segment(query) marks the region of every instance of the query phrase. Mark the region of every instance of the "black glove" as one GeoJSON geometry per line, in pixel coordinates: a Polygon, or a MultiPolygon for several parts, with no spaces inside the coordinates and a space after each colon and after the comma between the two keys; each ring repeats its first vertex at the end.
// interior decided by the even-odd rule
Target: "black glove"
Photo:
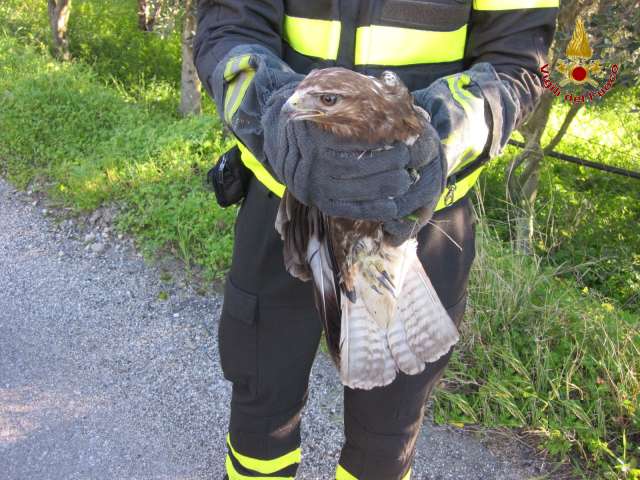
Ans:
{"type": "MultiPolygon", "coordinates": [[[[514,127],[518,112],[518,105],[513,94],[506,83],[501,80],[491,65],[487,63],[479,63],[467,71],[441,78],[426,88],[413,92],[415,103],[428,112],[431,118],[431,123],[442,141],[440,152],[444,165],[442,175],[446,178],[449,174],[483,154],[491,157],[499,153],[506,143],[514,127]]],[[[438,199],[430,210],[429,204],[409,217],[385,223],[384,228],[397,242],[401,242],[418,231],[430,219],[438,199]]]]}
{"type": "Polygon", "coordinates": [[[429,113],[432,124],[441,138],[447,160],[447,169],[449,174],[460,166],[472,161],[484,152],[490,157],[497,155],[505,145],[514,127],[518,112],[518,105],[513,94],[505,82],[501,80],[492,66],[488,63],[479,63],[466,71],[439,79],[426,88],[413,92],[415,102],[429,113]]]}
{"type": "Polygon", "coordinates": [[[259,159],[263,157],[263,134],[261,122],[266,105],[273,93],[284,86],[295,87],[304,76],[296,73],[283,61],[270,50],[260,45],[242,45],[234,48],[219,62],[209,80],[210,85],[220,116],[235,135],[259,159]]]}
{"type": "Polygon", "coordinates": [[[429,124],[411,147],[401,142],[388,147],[346,141],[324,131],[309,121],[290,121],[286,113],[281,112],[282,107],[294,90],[294,86],[287,86],[273,93],[268,101],[262,123],[264,131],[264,150],[267,160],[276,176],[301,203],[315,206],[330,216],[379,221],[388,221],[406,216],[421,208],[427,207],[433,209],[445,185],[446,167],[438,135],[429,124]]]}

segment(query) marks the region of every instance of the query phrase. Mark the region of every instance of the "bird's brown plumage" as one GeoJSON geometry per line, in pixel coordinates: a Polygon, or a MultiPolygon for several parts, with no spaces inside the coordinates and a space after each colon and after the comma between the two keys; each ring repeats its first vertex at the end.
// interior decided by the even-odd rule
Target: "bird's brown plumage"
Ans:
{"type": "Polygon", "coordinates": [[[398,141],[405,141],[420,134],[424,127],[425,112],[413,104],[413,99],[407,88],[393,72],[384,72],[379,80],[341,67],[325,69],[311,71],[297,87],[295,95],[306,100],[305,109],[309,114],[301,113],[292,117],[312,121],[324,129],[342,138],[355,139],[372,144],[388,144],[398,141]],[[322,95],[333,95],[337,97],[335,105],[329,106],[322,103],[322,95]]]}
{"type": "MultiPolygon", "coordinates": [[[[435,361],[457,341],[457,331],[441,305],[417,257],[415,239],[398,246],[391,244],[385,236],[380,222],[329,217],[316,208],[303,205],[286,190],[281,202],[275,225],[284,242],[284,256],[286,269],[299,280],[313,280],[317,308],[323,321],[329,350],[340,371],[343,383],[354,388],[371,388],[391,383],[398,370],[412,374],[422,370],[426,362],[435,361]]],[[[396,142],[413,143],[423,130],[427,117],[425,112],[414,104],[410,93],[395,74],[385,71],[378,80],[340,67],[312,71],[299,85],[287,104],[291,119],[311,121],[337,137],[385,147],[396,142]]]]}

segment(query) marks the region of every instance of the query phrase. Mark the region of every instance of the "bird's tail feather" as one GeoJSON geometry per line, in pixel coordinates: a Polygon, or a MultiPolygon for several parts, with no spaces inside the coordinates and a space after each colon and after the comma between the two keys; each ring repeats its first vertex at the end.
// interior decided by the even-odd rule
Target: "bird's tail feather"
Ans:
{"type": "Polygon", "coordinates": [[[409,257],[409,262],[402,288],[402,293],[398,300],[396,313],[388,331],[388,339],[392,355],[400,370],[409,374],[418,373],[424,369],[426,363],[434,362],[447,353],[450,349],[459,339],[457,328],[447,313],[439,299],[435,290],[416,255],[409,257]]]}
{"type": "Polygon", "coordinates": [[[391,383],[396,375],[396,368],[390,353],[385,331],[376,323],[362,301],[352,302],[342,293],[341,306],[342,316],[340,346],[340,363],[339,368],[342,383],[350,388],[369,389],[391,383]]]}
{"type": "Polygon", "coordinates": [[[373,302],[364,287],[368,284],[362,272],[356,274],[355,285],[358,292],[355,302],[350,301],[345,295],[341,294],[340,371],[342,382],[352,388],[368,389],[389,384],[393,381],[398,371],[408,374],[416,374],[423,371],[427,363],[434,362],[448,352],[458,339],[457,329],[442,305],[416,254],[416,242],[407,242],[396,253],[404,256],[403,266],[394,273],[397,296],[393,313],[388,323],[379,321],[380,312],[385,310],[383,302],[373,302]],[[377,308],[371,308],[377,303],[377,308]]]}

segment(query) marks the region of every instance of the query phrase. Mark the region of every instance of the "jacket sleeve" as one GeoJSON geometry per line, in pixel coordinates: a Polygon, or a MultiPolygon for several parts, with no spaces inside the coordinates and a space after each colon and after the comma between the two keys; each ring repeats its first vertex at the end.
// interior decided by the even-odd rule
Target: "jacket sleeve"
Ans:
{"type": "Polygon", "coordinates": [[[520,126],[534,109],[543,91],[539,68],[546,63],[546,58],[553,38],[558,10],[558,0],[474,0],[465,57],[468,62],[468,67],[485,62],[491,65],[495,71],[493,79],[489,78],[479,82],[479,86],[490,109],[493,122],[490,149],[491,154],[497,153],[506,143],[512,130],[520,126]],[[511,108],[504,108],[507,103],[511,108]]]}
{"type": "Polygon", "coordinates": [[[210,78],[217,65],[234,47],[250,44],[262,46],[274,53],[278,57],[282,58],[282,45],[281,34],[284,9],[283,0],[255,0],[251,1],[237,0],[200,0],[198,6],[198,26],[194,44],[194,60],[199,76],[209,95],[213,97],[212,87],[210,83],[210,78]]]}

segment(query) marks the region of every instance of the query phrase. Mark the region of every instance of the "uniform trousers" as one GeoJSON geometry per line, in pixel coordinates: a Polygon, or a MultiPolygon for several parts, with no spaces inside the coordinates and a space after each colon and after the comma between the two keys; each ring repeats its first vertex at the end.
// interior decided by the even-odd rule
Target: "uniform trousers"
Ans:
{"type": "MultiPolygon", "coordinates": [[[[294,478],[301,457],[300,442],[300,418],[307,396],[308,379],[322,333],[322,326],[313,302],[312,284],[294,278],[285,271],[282,252],[283,244],[274,226],[279,199],[252,177],[247,194],[240,208],[236,222],[232,265],[226,281],[224,302],[219,327],[219,351],[224,377],[233,383],[227,443],[226,471],[230,479],[257,478],[294,478]]],[[[409,478],[416,440],[421,428],[425,403],[450,358],[451,351],[416,375],[399,374],[391,384],[366,391],[344,387],[344,428],[345,438],[336,472],[336,479],[392,480],[409,478]]],[[[418,233],[418,255],[442,302],[454,322],[459,325],[465,311],[469,271],[475,255],[475,230],[470,199],[464,198],[435,213],[431,222],[418,233]]]]}

